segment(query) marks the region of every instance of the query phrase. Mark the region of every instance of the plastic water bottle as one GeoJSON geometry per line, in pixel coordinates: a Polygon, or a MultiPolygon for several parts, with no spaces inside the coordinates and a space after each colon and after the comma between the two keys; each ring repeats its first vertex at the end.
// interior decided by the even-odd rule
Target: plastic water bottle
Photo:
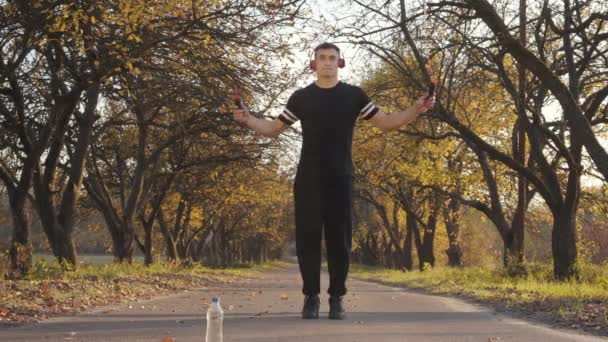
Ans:
{"type": "Polygon", "coordinates": [[[222,330],[223,322],[223,311],[220,305],[220,301],[219,297],[212,297],[212,304],[209,308],[207,312],[207,317],[206,342],[223,342],[223,334],[222,330]]]}

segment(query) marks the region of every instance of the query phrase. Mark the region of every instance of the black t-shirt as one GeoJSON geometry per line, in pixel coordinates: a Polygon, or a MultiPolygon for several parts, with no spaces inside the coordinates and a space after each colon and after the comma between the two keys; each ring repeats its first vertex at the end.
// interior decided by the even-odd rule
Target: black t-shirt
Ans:
{"type": "Polygon", "coordinates": [[[284,110],[278,118],[290,126],[297,121],[301,121],[303,140],[302,148],[296,178],[315,176],[338,176],[353,175],[352,156],[352,141],[355,122],[359,119],[368,120],[377,113],[378,109],[370,100],[364,91],[359,87],[339,81],[333,88],[320,88],[314,82],[304,88],[297,89],[290,97],[284,110]]]}

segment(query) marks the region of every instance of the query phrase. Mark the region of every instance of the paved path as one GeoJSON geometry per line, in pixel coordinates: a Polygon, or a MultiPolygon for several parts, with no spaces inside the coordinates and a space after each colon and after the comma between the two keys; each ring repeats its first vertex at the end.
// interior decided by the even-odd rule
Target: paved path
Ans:
{"type": "MultiPolygon", "coordinates": [[[[317,320],[301,320],[300,313],[303,298],[297,264],[292,264],[289,268],[266,273],[263,278],[246,283],[229,285],[223,288],[197,289],[147,301],[99,309],[94,312],[73,316],[53,318],[35,325],[0,330],[0,341],[159,341],[166,336],[174,337],[177,342],[194,341],[204,341],[206,304],[212,296],[219,295],[225,312],[224,325],[224,341],[328,341],[335,342],[372,341],[376,342],[397,341],[536,341],[606,341],[599,338],[558,331],[498,315],[485,308],[469,304],[457,299],[421,294],[349,278],[347,284],[350,292],[344,297],[348,316],[344,321],[327,320],[328,305],[326,292],[321,294],[321,317],[317,320]]],[[[326,289],[328,283],[328,275],[323,271],[321,286],[326,289]]]]}

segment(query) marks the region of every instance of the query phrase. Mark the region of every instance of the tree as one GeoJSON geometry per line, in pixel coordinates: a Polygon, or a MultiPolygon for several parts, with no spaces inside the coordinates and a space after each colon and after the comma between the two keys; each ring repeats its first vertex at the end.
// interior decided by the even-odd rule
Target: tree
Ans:
{"type": "MultiPolygon", "coordinates": [[[[220,1],[211,6],[197,4],[191,1],[156,1],[126,0],[67,3],[61,1],[1,2],[1,30],[2,51],[0,68],[0,123],[7,134],[1,144],[3,151],[0,176],[11,190],[11,203],[14,214],[15,249],[32,255],[28,245],[29,217],[25,202],[31,187],[34,191],[32,198],[53,252],[65,267],[78,265],[72,238],[88,153],[93,139],[93,131],[103,114],[97,110],[101,94],[112,100],[112,94],[117,93],[137,104],[134,88],[149,74],[168,75],[154,68],[165,61],[181,72],[170,74],[178,80],[191,83],[191,90],[203,88],[215,81],[210,75],[224,75],[223,83],[217,83],[208,92],[222,90],[211,95],[217,106],[235,84],[238,77],[248,85],[259,85],[242,75],[254,65],[267,61],[271,56],[259,56],[259,50],[287,55],[285,38],[272,29],[282,25],[289,26],[296,20],[303,1],[274,2],[220,1]],[[225,63],[208,63],[219,58],[225,63]],[[239,20],[224,20],[235,17],[239,20]]],[[[134,212],[139,196],[129,199],[127,210],[134,212]]],[[[15,257],[26,262],[14,268],[26,270],[31,257],[15,257]]],[[[134,191],[139,187],[140,176],[134,183],[134,191]]]]}
{"type": "MultiPolygon", "coordinates": [[[[164,43],[150,49],[147,54],[130,64],[128,71],[115,78],[114,88],[107,91],[107,96],[116,102],[99,128],[100,137],[104,139],[101,147],[92,154],[91,176],[87,178],[87,187],[97,206],[103,213],[112,236],[116,259],[130,261],[136,241],[134,218],[139,216],[145,230],[146,243],[141,246],[150,262],[151,231],[155,219],[163,217],[162,204],[165,192],[171,187],[170,181],[159,187],[156,183],[159,173],[174,173],[170,180],[192,167],[247,158],[259,158],[260,150],[267,144],[237,145],[235,141],[248,139],[248,133],[241,129],[235,129],[227,114],[222,110],[238,83],[250,89],[270,81],[274,72],[269,72],[272,55],[254,56],[250,49],[260,44],[265,52],[284,55],[287,51],[282,37],[277,37],[272,30],[278,26],[287,25],[299,11],[298,1],[282,3],[277,8],[262,3],[250,8],[240,1],[218,2],[216,10],[205,13],[193,13],[185,31],[178,31],[172,39],[163,39],[162,34],[153,31],[137,39],[146,45],[162,39],[164,43]],[[141,217],[141,209],[150,198],[155,199],[148,217],[141,217]],[[179,165],[175,165],[166,154],[179,153],[179,165]],[[221,19],[231,15],[239,17],[238,25],[221,19]],[[255,64],[268,64],[254,69],[255,64]],[[256,82],[249,78],[260,76],[256,82]],[[155,188],[161,193],[150,193],[155,188]],[[106,164],[100,170],[98,163],[106,164]],[[119,196],[120,201],[116,202],[114,196],[119,196]]],[[[176,257],[174,249],[170,248],[172,257],[176,257]]],[[[259,90],[258,95],[266,94],[259,90]]]]}
{"type": "MultiPolygon", "coordinates": [[[[519,43],[504,31],[504,26],[491,24],[486,19],[493,13],[484,1],[469,1],[462,3],[443,3],[431,4],[436,40],[414,40],[421,37],[418,28],[421,22],[422,9],[406,7],[404,0],[396,7],[377,8],[355,1],[367,10],[365,14],[382,18],[380,26],[367,31],[355,26],[350,31],[356,43],[373,48],[372,52],[392,62],[404,78],[418,85],[418,89],[424,89],[423,84],[428,83],[433,75],[429,71],[425,50],[434,46],[434,57],[429,60],[442,68],[439,93],[440,98],[433,116],[454,129],[448,135],[461,137],[480,158],[480,164],[486,158],[497,161],[524,177],[542,198],[553,214],[553,253],[555,278],[566,279],[577,275],[576,226],[576,214],[580,192],[580,178],[583,167],[581,146],[585,145],[601,173],[604,153],[595,146],[596,135],[577,119],[577,109],[572,107],[571,96],[564,93],[564,87],[556,84],[557,76],[570,73],[574,80],[585,80],[582,84],[570,84],[579,91],[575,97],[589,96],[584,107],[590,116],[601,115],[601,104],[605,97],[591,86],[597,79],[599,63],[604,53],[598,40],[603,34],[579,38],[594,46],[594,53],[585,52],[586,58],[568,68],[563,68],[554,43],[555,35],[543,12],[528,22],[541,23],[534,27],[535,39],[532,43],[540,57],[514,58],[535,76],[529,83],[526,105],[522,107],[518,88],[514,85],[517,74],[508,53],[515,54],[519,43]],[[471,124],[463,120],[465,113],[474,109],[461,105],[462,100],[471,103],[472,93],[463,92],[467,87],[461,86],[477,71],[493,76],[484,78],[483,90],[496,81],[504,93],[511,99],[504,108],[513,113],[525,131],[530,144],[528,164],[512,156],[521,154],[503,152],[492,137],[484,136],[473,130],[471,124]],[[550,99],[549,92],[556,97],[564,110],[563,120],[551,121],[543,110],[550,99]],[[403,62],[403,50],[400,43],[395,44],[394,35],[398,33],[404,38],[404,42],[416,63],[412,65],[403,62]],[[479,15],[497,36],[472,34],[472,30],[482,30],[473,14],[479,15]],[[548,68],[543,69],[531,62],[540,58],[548,68]],[[390,11],[398,11],[400,18],[390,15],[390,11]],[[554,76],[547,75],[543,70],[552,72],[554,76]],[[572,67],[579,67],[577,72],[572,67]]],[[[498,225],[505,242],[514,241],[506,225],[498,225]]],[[[602,15],[597,14],[584,23],[583,27],[599,25],[602,15]]],[[[492,191],[492,202],[498,205],[502,194],[492,191]]],[[[491,173],[486,172],[484,178],[491,183],[491,173]]],[[[528,199],[516,207],[522,208],[529,203],[528,199]]],[[[599,126],[603,120],[595,118],[594,124],[599,126]]],[[[569,39],[559,36],[564,42],[569,39]]]]}

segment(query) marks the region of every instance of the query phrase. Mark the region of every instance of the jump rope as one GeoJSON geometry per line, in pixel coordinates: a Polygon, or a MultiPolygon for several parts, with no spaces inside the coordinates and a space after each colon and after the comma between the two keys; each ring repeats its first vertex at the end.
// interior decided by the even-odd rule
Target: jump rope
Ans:
{"type": "MultiPolygon", "coordinates": [[[[435,92],[436,86],[436,82],[434,79],[432,64],[432,54],[429,47],[429,51],[427,59],[426,68],[429,75],[430,81],[427,98],[433,97],[435,92]]],[[[430,22],[429,19],[429,12],[427,0],[423,0],[424,23],[423,34],[426,36],[422,38],[430,45],[430,33],[431,31],[428,26],[430,22]]]]}

